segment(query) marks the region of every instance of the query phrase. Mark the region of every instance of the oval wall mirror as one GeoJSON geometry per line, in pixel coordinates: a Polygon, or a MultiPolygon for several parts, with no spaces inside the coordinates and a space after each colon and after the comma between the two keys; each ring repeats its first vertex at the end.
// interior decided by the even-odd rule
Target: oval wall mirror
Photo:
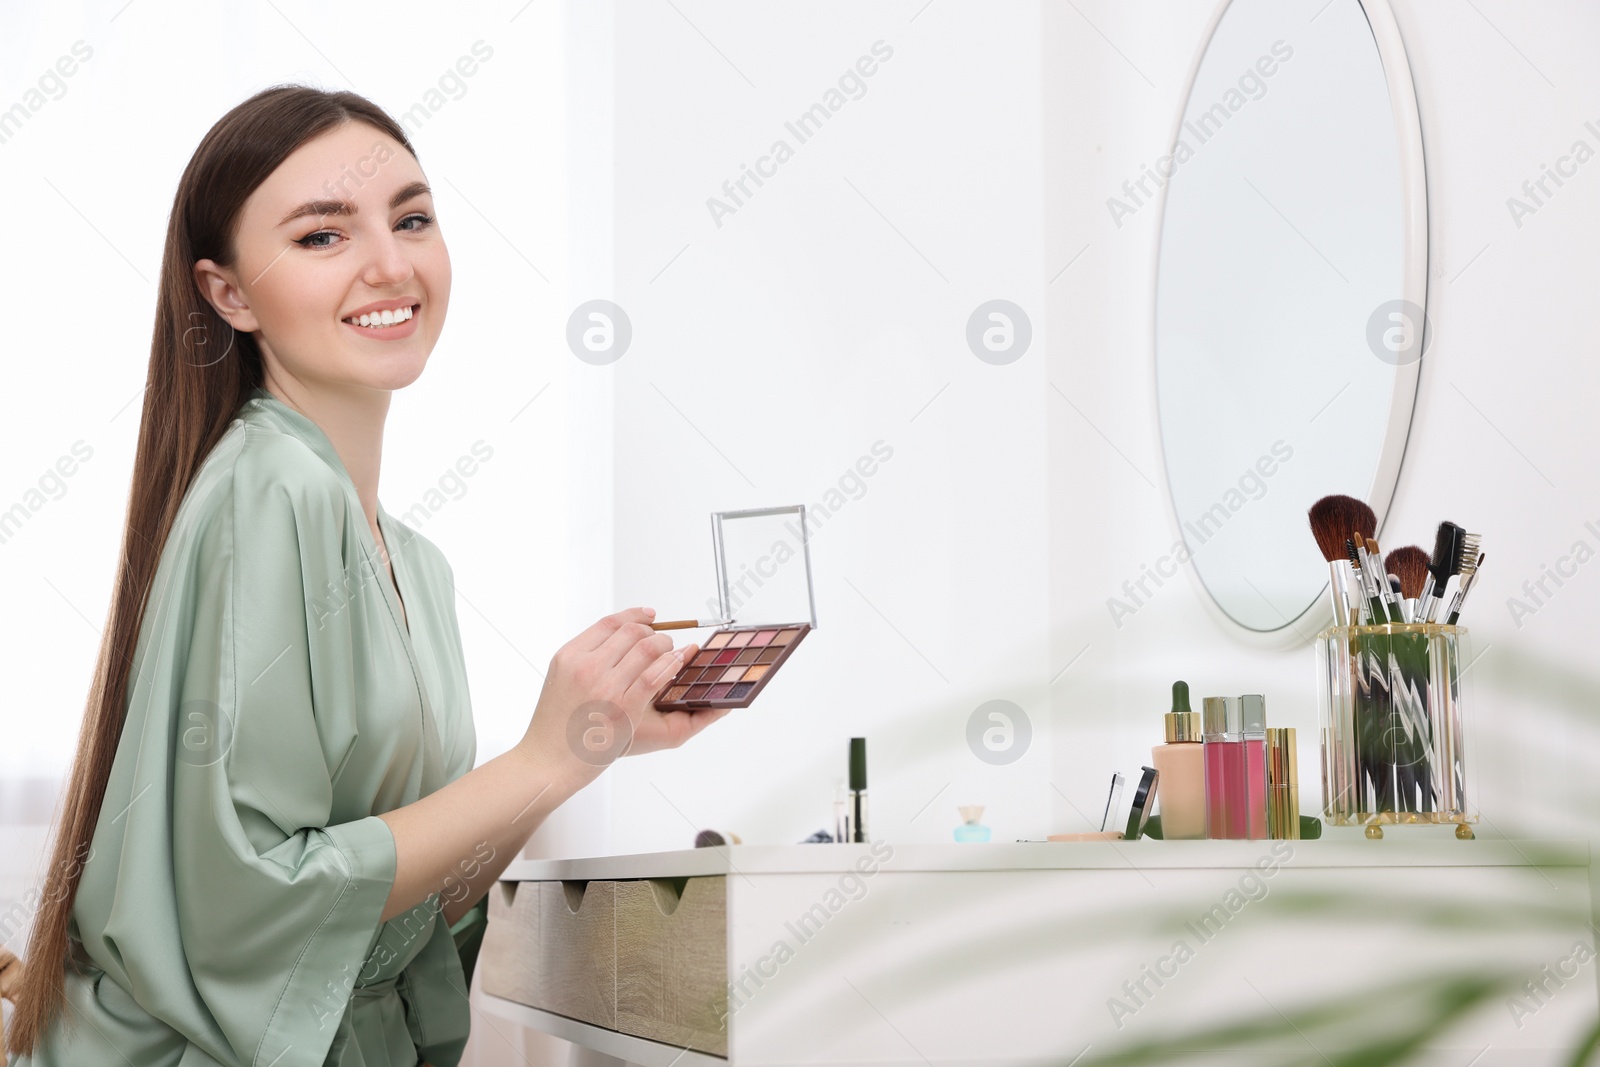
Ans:
{"type": "Polygon", "coordinates": [[[1228,626],[1303,641],[1327,614],[1326,567],[1309,532],[1307,510],[1323,494],[1346,493],[1369,501],[1382,521],[1397,482],[1426,344],[1426,188],[1415,94],[1397,27],[1386,0],[1225,0],[1216,10],[1189,80],[1188,93],[1168,155],[1157,161],[1150,177],[1164,188],[1154,321],[1157,404],[1170,511],[1194,574],[1228,626]]]}

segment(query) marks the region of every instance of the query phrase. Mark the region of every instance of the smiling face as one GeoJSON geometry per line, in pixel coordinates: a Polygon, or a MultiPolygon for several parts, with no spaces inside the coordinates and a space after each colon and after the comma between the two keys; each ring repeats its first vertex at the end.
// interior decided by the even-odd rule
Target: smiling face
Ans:
{"type": "Polygon", "coordinates": [[[393,391],[419,377],[442,329],[450,291],[451,265],[421,168],[409,151],[367,123],[351,121],[315,137],[290,154],[246,200],[237,223],[234,265],[224,268],[208,258],[194,264],[201,291],[236,330],[253,334],[262,353],[266,383],[289,381],[320,392],[393,391]],[[396,324],[377,328],[358,324],[363,313],[387,310],[396,324]]]}

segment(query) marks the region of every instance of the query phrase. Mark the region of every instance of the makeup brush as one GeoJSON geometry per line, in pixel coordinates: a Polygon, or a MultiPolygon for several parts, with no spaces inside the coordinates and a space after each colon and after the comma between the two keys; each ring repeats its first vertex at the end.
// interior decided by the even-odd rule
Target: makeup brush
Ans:
{"type": "Polygon", "coordinates": [[[714,628],[729,625],[737,620],[729,619],[687,619],[683,620],[656,621],[650,624],[652,629],[657,631],[698,628],[714,628]]]}
{"type": "Polygon", "coordinates": [[[1390,621],[1398,623],[1405,621],[1403,610],[1403,598],[1396,582],[1390,579],[1378,541],[1373,537],[1368,537],[1366,541],[1369,554],[1375,567],[1380,568],[1380,572],[1385,578],[1383,591],[1390,621]]]}
{"type": "Polygon", "coordinates": [[[1352,574],[1359,598],[1361,625],[1374,625],[1382,622],[1383,613],[1380,600],[1373,582],[1373,576],[1363,565],[1364,547],[1359,547],[1356,537],[1348,537],[1345,542],[1347,562],[1352,574]]]}
{"type": "Polygon", "coordinates": [[[1466,530],[1451,521],[1440,522],[1436,536],[1436,541],[1429,565],[1429,575],[1419,600],[1419,609],[1421,621],[1432,622],[1450,576],[1460,571],[1462,543],[1466,530]]]}
{"type": "Polygon", "coordinates": [[[1372,509],[1362,501],[1346,495],[1330,495],[1322,498],[1312,505],[1308,514],[1313,535],[1330,569],[1330,596],[1332,600],[1336,625],[1345,626],[1351,623],[1352,579],[1345,541],[1355,531],[1360,531],[1363,536],[1376,530],[1376,519],[1372,509]]]}
{"type": "Polygon", "coordinates": [[[1417,546],[1406,546],[1392,550],[1385,558],[1385,568],[1398,579],[1403,605],[1403,616],[1407,622],[1419,622],[1418,607],[1419,599],[1427,579],[1429,558],[1425,550],[1417,546]]]}
{"type": "Polygon", "coordinates": [[[1388,583],[1386,574],[1382,569],[1382,555],[1377,541],[1368,535],[1358,546],[1358,553],[1361,557],[1363,569],[1372,575],[1374,587],[1382,608],[1381,615],[1374,620],[1379,623],[1386,622],[1400,622],[1401,618],[1397,600],[1393,595],[1388,583]]]}
{"type": "Polygon", "coordinates": [[[1459,588],[1451,604],[1446,620],[1448,625],[1456,625],[1463,605],[1468,594],[1475,583],[1479,571],[1486,557],[1486,553],[1474,551],[1470,560],[1463,561],[1459,588]]]}

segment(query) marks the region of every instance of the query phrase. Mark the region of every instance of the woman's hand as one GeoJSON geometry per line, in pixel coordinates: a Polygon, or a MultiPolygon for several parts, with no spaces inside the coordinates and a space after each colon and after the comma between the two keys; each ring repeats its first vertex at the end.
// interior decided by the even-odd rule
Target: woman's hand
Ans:
{"type": "Polygon", "coordinates": [[[0,998],[7,999],[15,1003],[17,995],[20,991],[23,977],[23,961],[11,951],[0,946],[0,998]]]}
{"type": "Polygon", "coordinates": [[[604,617],[555,652],[527,732],[517,748],[573,793],[590,782],[618,757],[677,747],[726,713],[729,709],[659,712],[653,705],[654,696],[700,648],[692,643],[674,652],[671,637],[649,628],[655,612],[647,608],[632,608],[604,617]]]}

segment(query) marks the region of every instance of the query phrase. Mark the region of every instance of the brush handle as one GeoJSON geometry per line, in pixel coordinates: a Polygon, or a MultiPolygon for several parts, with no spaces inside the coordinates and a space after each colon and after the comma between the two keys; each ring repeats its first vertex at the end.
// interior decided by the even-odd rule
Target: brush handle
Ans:
{"type": "Polygon", "coordinates": [[[1442,598],[1448,582],[1448,576],[1442,581],[1438,580],[1434,574],[1430,571],[1418,603],[1419,609],[1418,620],[1428,623],[1434,623],[1442,598]]]}
{"type": "Polygon", "coordinates": [[[1460,587],[1452,601],[1446,621],[1448,625],[1456,625],[1466,598],[1475,583],[1477,576],[1477,570],[1461,581],[1460,587]]]}
{"type": "Polygon", "coordinates": [[[1349,565],[1345,560],[1335,559],[1329,561],[1330,575],[1329,589],[1334,615],[1335,627],[1347,627],[1351,624],[1350,577],[1349,565]]]}

